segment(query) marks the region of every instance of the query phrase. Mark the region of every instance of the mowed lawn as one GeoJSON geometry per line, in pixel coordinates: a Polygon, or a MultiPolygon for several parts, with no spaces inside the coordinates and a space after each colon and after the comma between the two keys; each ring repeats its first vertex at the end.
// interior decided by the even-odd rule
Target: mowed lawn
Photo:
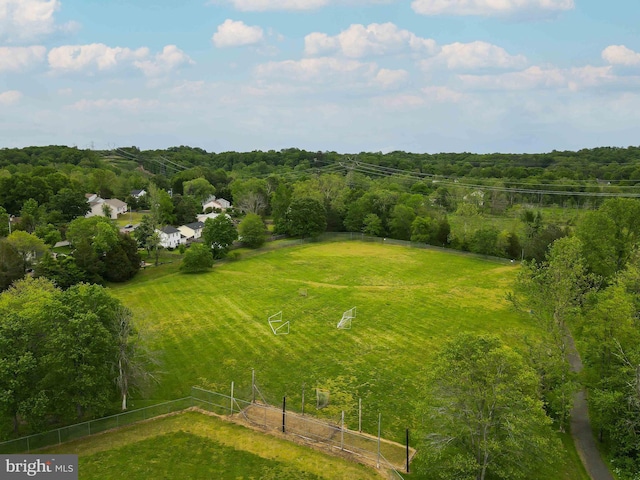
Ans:
{"type": "Polygon", "coordinates": [[[314,387],[320,386],[353,399],[341,400],[351,426],[356,417],[358,398],[362,398],[364,430],[375,433],[378,413],[382,412],[385,435],[399,439],[412,422],[412,403],[418,399],[421,378],[442,342],[462,331],[497,333],[511,341],[532,330],[525,315],[516,314],[504,298],[518,267],[460,255],[356,242],[305,245],[272,251],[243,260],[218,265],[209,273],[193,275],[180,274],[175,264],[142,272],[133,283],[113,288],[113,293],[132,309],[140,325],[151,334],[153,346],[162,353],[160,383],[151,396],[154,401],[185,397],[193,384],[228,393],[232,380],[239,396],[249,397],[252,368],[256,371],[257,382],[268,401],[279,405],[286,394],[290,407],[299,409],[303,383],[308,403],[315,397],[314,387]],[[279,311],[290,321],[290,335],[273,335],[266,318],[279,311]],[[358,312],[350,331],[335,328],[344,311],[355,306],[358,312]]]}
{"type": "MultiPolygon", "coordinates": [[[[378,414],[382,413],[382,436],[402,443],[405,430],[420,423],[414,416],[415,403],[419,401],[422,379],[438,349],[447,340],[461,331],[497,334],[512,345],[520,342],[523,335],[537,335],[527,315],[515,312],[505,298],[519,266],[452,253],[359,242],[339,242],[302,245],[270,251],[233,262],[219,264],[209,273],[190,275],[178,273],[178,262],[141,272],[133,282],[113,288],[113,293],[130,307],[162,360],[160,382],[147,400],[133,400],[133,409],[146,403],[187,396],[192,384],[227,393],[233,380],[237,397],[250,399],[251,370],[255,368],[257,383],[269,402],[278,405],[286,394],[288,408],[300,410],[302,390],[305,384],[305,412],[322,415],[328,412],[315,410],[315,387],[330,390],[331,413],[337,422],[341,408],[345,410],[346,425],[357,430],[358,397],[362,399],[362,425],[365,432],[376,434],[378,414]],[[291,324],[291,334],[274,336],[267,322],[267,317],[280,311],[291,324]],[[335,328],[344,311],[355,306],[358,312],[350,331],[335,328]]],[[[570,473],[581,470],[575,456],[565,452],[565,472],[558,471],[558,479],[583,478],[570,473]]]]}
{"type": "Polygon", "coordinates": [[[381,478],[374,469],[319,452],[315,450],[198,413],[189,412],[154,420],[72,442],[59,447],[44,450],[51,453],[67,453],[79,455],[79,478],[86,480],[118,480],[124,478],[132,480],[165,479],[169,480],[198,479],[256,479],[289,480],[340,479],[348,480],[381,478]]]}

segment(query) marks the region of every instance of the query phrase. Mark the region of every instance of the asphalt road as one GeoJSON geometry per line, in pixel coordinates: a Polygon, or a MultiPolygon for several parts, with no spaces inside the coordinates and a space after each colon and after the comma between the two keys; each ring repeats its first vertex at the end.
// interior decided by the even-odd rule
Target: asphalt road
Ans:
{"type": "MultiPolygon", "coordinates": [[[[590,423],[586,398],[586,391],[583,389],[575,394],[573,408],[571,412],[571,433],[578,453],[586,470],[593,480],[614,480],[612,474],[603,460],[597,447],[595,438],[590,423]]],[[[575,347],[572,337],[568,336],[566,339],[567,343],[567,355],[571,368],[575,372],[581,372],[583,367],[580,356],[575,347]]]]}

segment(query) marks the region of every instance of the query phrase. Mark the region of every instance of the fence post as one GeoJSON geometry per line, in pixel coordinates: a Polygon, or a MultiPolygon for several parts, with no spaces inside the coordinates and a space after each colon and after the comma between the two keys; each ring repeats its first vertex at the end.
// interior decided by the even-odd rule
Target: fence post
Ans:
{"type": "Polygon", "coordinates": [[[286,408],[286,396],[284,396],[283,399],[283,403],[282,422],[282,432],[285,433],[285,426],[286,408]]]}
{"type": "Polygon", "coordinates": [[[344,411],[342,411],[341,416],[341,450],[344,450],[344,411]]]}
{"type": "Polygon", "coordinates": [[[26,440],[27,442],[27,452],[30,453],[30,448],[29,439],[28,436],[26,440]]]}
{"type": "Polygon", "coordinates": [[[252,369],[252,403],[255,403],[255,369],[252,369]]]}
{"type": "Polygon", "coordinates": [[[359,398],[359,402],[358,417],[359,421],[358,422],[358,429],[361,434],[362,430],[361,423],[362,405],[361,398],[359,398]]]}
{"type": "Polygon", "coordinates": [[[377,464],[377,468],[380,468],[380,454],[381,456],[380,447],[381,425],[381,413],[379,413],[378,432],[378,436],[377,445],[378,449],[377,464]]]}
{"type": "Polygon", "coordinates": [[[409,464],[410,459],[409,434],[409,430],[407,427],[406,432],[406,472],[410,474],[410,462],[409,464]]]}
{"type": "Polygon", "coordinates": [[[61,436],[60,429],[58,429],[58,443],[60,446],[61,442],[61,436]]]}
{"type": "Polygon", "coordinates": [[[230,413],[231,417],[233,415],[233,411],[234,389],[234,383],[232,380],[231,385],[231,389],[230,408],[230,413]]]}
{"type": "Polygon", "coordinates": [[[304,404],[305,396],[304,398],[305,390],[305,385],[303,382],[302,391],[302,416],[304,416],[304,404]]]}

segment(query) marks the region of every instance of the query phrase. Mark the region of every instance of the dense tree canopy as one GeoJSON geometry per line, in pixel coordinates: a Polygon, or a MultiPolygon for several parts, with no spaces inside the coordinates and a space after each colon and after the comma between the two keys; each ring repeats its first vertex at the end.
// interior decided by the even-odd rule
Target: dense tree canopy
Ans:
{"type": "Polygon", "coordinates": [[[538,375],[526,363],[521,356],[496,338],[463,334],[452,340],[444,346],[431,369],[423,412],[425,419],[421,470],[429,478],[515,479],[528,477],[529,472],[536,471],[540,473],[553,471],[555,452],[560,447],[551,430],[551,420],[546,416],[538,391],[538,375]]]}
{"type": "Polygon", "coordinates": [[[132,342],[135,331],[133,327],[128,329],[128,334],[123,338],[121,328],[123,306],[103,288],[96,285],[80,284],[63,291],[56,288],[49,280],[28,278],[15,283],[13,287],[0,295],[0,348],[3,353],[3,360],[0,364],[0,413],[12,418],[15,432],[25,422],[32,429],[41,429],[51,420],[77,420],[103,414],[109,409],[118,393],[114,380],[121,344],[132,342]]]}
{"type": "Polygon", "coordinates": [[[193,243],[186,251],[179,271],[186,273],[195,273],[207,271],[213,266],[214,260],[211,249],[206,245],[197,243],[193,243]]]}
{"type": "Polygon", "coordinates": [[[247,214],[246,216],[239,225],[238,230],[239,235],[243,244],[250,248],[260,248],[265,242],[267,233],[262,219],[259,215],[253,214],[247,214]]]}
{"type": "Polygon", "coordinates": [[[213,219],[206,219],[202,234],[203,242],[212,250],[214,258],[218,259],[224,257],[233,243],[238,237],[238,232],[232,220],[226,215],[222,214],[213,219]]]}

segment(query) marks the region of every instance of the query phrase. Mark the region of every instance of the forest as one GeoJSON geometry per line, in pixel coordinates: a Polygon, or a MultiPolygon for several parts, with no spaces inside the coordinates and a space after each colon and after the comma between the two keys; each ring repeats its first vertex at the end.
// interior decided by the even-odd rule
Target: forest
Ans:
{"type": "MultiPolygon", "coordinates": [[[[197,272],[202,255],[207,266],[228,254],[238,236],[237,223],[247,247],[258,247],[270,236],[314,237],[326,231],[359,233],[522,261],[521,275],[509,296],[515,308],[525,311],[549,333],[548,355],[532,359],[540,379],[538,387],[545,409],[560,430],[566,428],[572,395],[582,384],[588,389],[591,417],[599,441],[623,479],[640,471],[640,258],[637,246],[640,236],[640,147],[594,149],[536,154],[477,154],[465,153],[415,154],[403,152],[345,154],[296,150],[212,153],[185,146],[147,152],[131,146],[103,152],[58,146],[0,150],[0,291],[30,274],[54,282],[44,287],[62,312],[65,295],[81,295],[77,283],[125,282],[137,274],[143,254],[158,253],[157,227],[194,222],[204,200],[213,195],[230,201],[229,220],[210,223],[204,244],[221,247],[211,254],[198,247],[188,260],[197,272]],[[87,193],[123,200],[143,218],[131,237],[106,217],[83,217],[88,212],[87,193]],[[566,358],[566,335],[573,334],[586,369],[579,375],[571,374],[566,358]],[[54,255],[52,247],[63,239],[69,242],[69,251],[54,255]],[[150,194],[137,200],[130,193],[143,188],[150,194]]],[[[16,421],[21,408],[40,399],[11,400],[11,395],[0,395],[2,412],[16,421]]],[[[76,400],[78,418],[85,418],[86,410],[105,411],[105,402],[93,407],[76,400]]],[[[117,340],[117,321],[103,320],[103,327],[117,340]]],[[[15,333],[19,350],[18,321],[4,326],[15,333]]],[[[52,309],[51,325],[62,322],[52,309]]],[[[7,299],[34,287],[22,286],[7,299]]],[[[117,342],[101,349],[117,351],[117,342]]],[[[74,412],[57,412],[66,419],[74,412]]],[[[42,359],[51,353],[45,344],[42,359]]],[[[0,391],[11,390],[0,381],[0,391]]]]}

